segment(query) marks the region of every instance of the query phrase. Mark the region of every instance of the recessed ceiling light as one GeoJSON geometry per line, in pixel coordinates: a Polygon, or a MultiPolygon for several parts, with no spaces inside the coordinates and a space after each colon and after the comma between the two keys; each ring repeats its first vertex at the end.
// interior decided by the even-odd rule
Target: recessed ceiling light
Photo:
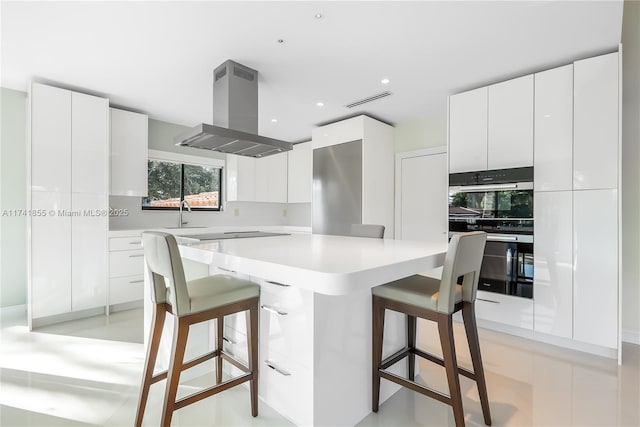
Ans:
{"type": "Polygon", "coordinates": [[[281,44],[284,43],[284,39],[279,39],[278,38],[277,43],[281,44]]]}
{"type": "Polygon", "coordinates": [[[313,16],[317,19],[321,19],[323,18],[323,14],[321,13],[317,13],[313,16]]]}
{"type": "Polygon", "coordinates": [[[324,103],[322,102],[318,102],[317,101],[316,106],[321,107],[325,106],[324,105],[324,103]]]}
{"type": "Polygon", "coordinates": [[[391,81],[387,78],[383,78],[381,81],[382,84],[389,84],[390,82],[391,81]]]}
{"type": "Polygon", "coordinates": [[[271,122],[276,123],[278,122],[277,118],[273,118],[272,117],[271,122]]]}

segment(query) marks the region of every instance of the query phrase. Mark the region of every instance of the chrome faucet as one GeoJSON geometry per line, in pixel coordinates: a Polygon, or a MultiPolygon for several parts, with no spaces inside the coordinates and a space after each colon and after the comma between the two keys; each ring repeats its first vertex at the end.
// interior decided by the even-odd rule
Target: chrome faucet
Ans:
{"type": "Polygon", "coordinates": [[[183,208],[185,205],[187,209],[190,213],[191,212],[191,208],[189,204],[186,199],[183,199],[179,204],[179,228],[182,228],[183,224],[187,224],[189,222],[183,222],[182,218],[183,212],[183,208]]]}

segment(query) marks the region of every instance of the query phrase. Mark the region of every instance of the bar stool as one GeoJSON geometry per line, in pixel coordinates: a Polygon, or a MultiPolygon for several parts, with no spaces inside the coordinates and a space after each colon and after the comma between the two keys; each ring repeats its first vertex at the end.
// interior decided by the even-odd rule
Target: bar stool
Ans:
{"type": "Polygon", "coordinates": [[[170,234],[159,232],[143,232],[142,237],[145,258],[152,287],[153,317],[144,369],[135,425],[141,426],[151,384],[167,378],[161,425],[165,427],[170,426],[173,411],[247,381],[250,381],[251,409],[252,416],[256,417],[258,412],[258,323],[260,287],[250,282],[225,275],[215,275],[187,282],[175,237],[170,234]],[[224,315],[247,311],[247,336],[249,361],[248,366],[232,357],[223,350],[222,341],[224,322],[224,315]],[[217,357],[216,385],[176,401],[180,375],[182,371],[217,357]],[[216,319],[217,329],[216,350],[184,363],[185,350],[190,325],[216,319]],[[174,333],[168,370],[153,375],[165,319],[168,312],[174,317],[174,333]],[[222,363],[224,359],[245,373],[222,383],[222,363]]]}
{"type": "Polygon", "coordinates": [[[384,225],[368,224],[352,224],[351,229],[350,236],[357,237],[380,238],[384,238],[385,227],[384,225]]]}
{"type": "Polygon", "coordinates": [[[480,398],[485,424],[491,425],[490,411],[477,331],[474,306],[480,269],[486,240],[486,232],[471,232],[455,235],[451,238],[446,256],[441,280],[418,275],[412,276],[372,288],[372,301],[373,315],[372,336],[373,340],[372,351],[372,411],[378,413],[379,405],[380,382],[383,378],[452,406],[456,427],[464,426],[464,418],[459,380],[459,373],[476,381],[480,398]],[[385,309],[401,312],[407,315],[407,347],[382,361],[385,309]],[[415,383],[415,359],[416,355],[445,367],[449,386],[450,396],[415,383]],[[443,354],[443,360],[416,348],[416,317],[437,322],[443,354]],[[452,315],[461,309],[470,350],[474,373],[458,366],[455,352],[452,315]],[[388,371],[386,369],[408,356],[408,380],[388,371]],[[457,284],[460,277],[462,277],[462,285],[457,284]]]}

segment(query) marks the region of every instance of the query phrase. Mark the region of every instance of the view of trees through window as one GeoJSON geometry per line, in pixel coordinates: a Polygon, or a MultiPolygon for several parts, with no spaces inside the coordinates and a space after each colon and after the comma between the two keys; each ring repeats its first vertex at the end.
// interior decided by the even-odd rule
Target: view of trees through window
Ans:
{"type": "Polygon", "coordinates": [[[181,200],[186,200],[192,209],[220,210],[220,202],[221,169],[216,167],[177,163],[168,161],[148,160],[148,196],[142,199],[142,209],[178,209],[181,200]]]}

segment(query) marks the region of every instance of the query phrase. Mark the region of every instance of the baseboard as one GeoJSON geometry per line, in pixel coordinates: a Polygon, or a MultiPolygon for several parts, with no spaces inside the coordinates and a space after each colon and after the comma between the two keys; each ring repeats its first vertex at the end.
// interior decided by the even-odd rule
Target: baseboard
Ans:
{"type": "Polygon", "coordinates": [[[109,308],[109,312],[112,313],[134,309],[141,308],[145,305],[143,300],[138,300],[136,301],[129,302],[123,303],[110,305],[109,308]]]}
{"type": "Polygon", "coordinates": [[[27,310],[27,308],[26,304],[22,304],[24,305],[19,305],[3,307],[0,307],[0,315],[15,315],[26,314],[27,310]]]}
{"type": "Polygon", "coordinates": [[[640,330],[628,329],[624,329],[623,327],[622,332],[622,341],[625,342],[640,345],[640,330]]]}
{"type": "Polygon", "coordinates": [[[37,318],[32,319],[32,329],[38,328],[44,326],[90,317],[101,315],[105,315],[105,307],[99,307],[95,308],[49,316],[45,317],[37,318]]]}

